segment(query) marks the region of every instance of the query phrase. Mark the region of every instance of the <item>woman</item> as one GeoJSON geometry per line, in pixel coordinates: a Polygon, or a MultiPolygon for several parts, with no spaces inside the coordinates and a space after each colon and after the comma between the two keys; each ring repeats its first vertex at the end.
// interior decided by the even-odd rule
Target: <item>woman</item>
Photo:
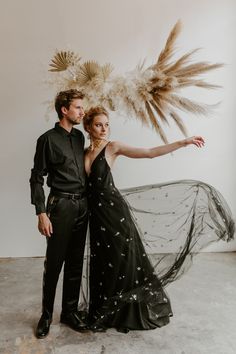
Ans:
{"type": "MultiPolygon", "coordinates": [[[[200,136],[196,136],[162,146],[150,148],[135,148],[116,141],[108,141],[109,131],[109,119],[107,111],[102,107],[96,107],[89,110],[83,120],[84,128],[89,134],[91,143],[85,154],[85,167],[88,178],[88,196],[90,212],[90,241],[91,247],[90,270],[90,297],[89,318],[93,331],[102,331],[108,328],[113,327],[122,332],[126,332],[130,329],[152,329],[166,325],[172,313],[170,302],[163,288],[168,282],[176,278],[193,246],[195,239],[192,232],[188,234],[181,252],[170,261],[170,266],[167,266],[159,279],[156,273],[156,263],[150,261],[142,240],[143,236],[137,227],[129,206],[115,186],[112,178],[111,169],[117,157],[121,155],[132,158],[152,158],[167,154],[187,145],[194,145],[200,148],[204,146],[204,139],[200,136]]],[[[196,215],[192,219],[196,220],[196,215]]],[[[232,221],[229,217],[227,221],[232,221]]]]}

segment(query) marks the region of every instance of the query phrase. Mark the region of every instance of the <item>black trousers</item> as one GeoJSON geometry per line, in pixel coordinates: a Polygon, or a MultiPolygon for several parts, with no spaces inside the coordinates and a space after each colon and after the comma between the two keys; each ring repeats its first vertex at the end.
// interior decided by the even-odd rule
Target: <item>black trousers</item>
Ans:
{"type": "Polygon", "coordinates": [[[84,254],[88,219],[87,202],[87,198],[75,199],[70,199],[49,195],[47,207],[47,213],[52,223],[53,231],[52,237],[47,237],[47,246],[45,262],[44,263],[42,311],[52,317],[55,296],[57,283],[63,264],[64,264],[63,292],[62,299],[62,312],[65,313],[76,311],[78,306],[84,254]]]}

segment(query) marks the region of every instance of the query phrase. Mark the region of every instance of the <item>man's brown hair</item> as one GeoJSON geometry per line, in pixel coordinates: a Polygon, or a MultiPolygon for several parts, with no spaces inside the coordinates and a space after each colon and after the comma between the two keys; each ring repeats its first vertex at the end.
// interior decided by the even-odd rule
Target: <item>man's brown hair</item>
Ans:
{"type": "Polygon", "coordinates": [[[63,107],[69,109],[71,102],[75,99],[82,99],[84,98],[84,94],[80,91],[76,89],[69,89],[71,90],[62,91],[57,94],[55,100],[55,109],[58,115],[58,118],[62,120],[63,116],[61,109],[63,107]]]}

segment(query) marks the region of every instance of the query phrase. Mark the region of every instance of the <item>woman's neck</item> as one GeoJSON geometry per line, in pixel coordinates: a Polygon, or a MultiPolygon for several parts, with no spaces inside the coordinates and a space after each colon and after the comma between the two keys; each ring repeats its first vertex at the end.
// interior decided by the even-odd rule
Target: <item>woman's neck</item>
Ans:
{"type": "Polygon", "coordinates": [[[92,151],[96,150],[100,148],[107,143],[107,141],[103,139],[100,139],[94,138],[90,140],[90,144],[88,148],[91,152],[92,151]]]}

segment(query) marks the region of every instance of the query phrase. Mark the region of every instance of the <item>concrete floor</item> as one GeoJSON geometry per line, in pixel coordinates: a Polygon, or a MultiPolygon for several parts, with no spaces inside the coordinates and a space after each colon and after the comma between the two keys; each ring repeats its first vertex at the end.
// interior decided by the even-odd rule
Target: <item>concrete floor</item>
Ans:
{"type": "Polygon", "coordinates": [[[166,289],[171,299],[174,316],[168,326],[150,331],[133,331],[126,334],[119,333],[112,329],[104,333],[78,333],[59,323],[61,291],[58,287],[54,318],[49,335],[46,339],[38,340],[34,337],[34,329],[40,316],[41,298],[41,281],[43,265],[43,258],[35,258],[0,259],[0,354],[7,354],[127,354],[236,354],[236,253],[204,253],[197,256],[192,267],[185,276],[166,289]]]}

